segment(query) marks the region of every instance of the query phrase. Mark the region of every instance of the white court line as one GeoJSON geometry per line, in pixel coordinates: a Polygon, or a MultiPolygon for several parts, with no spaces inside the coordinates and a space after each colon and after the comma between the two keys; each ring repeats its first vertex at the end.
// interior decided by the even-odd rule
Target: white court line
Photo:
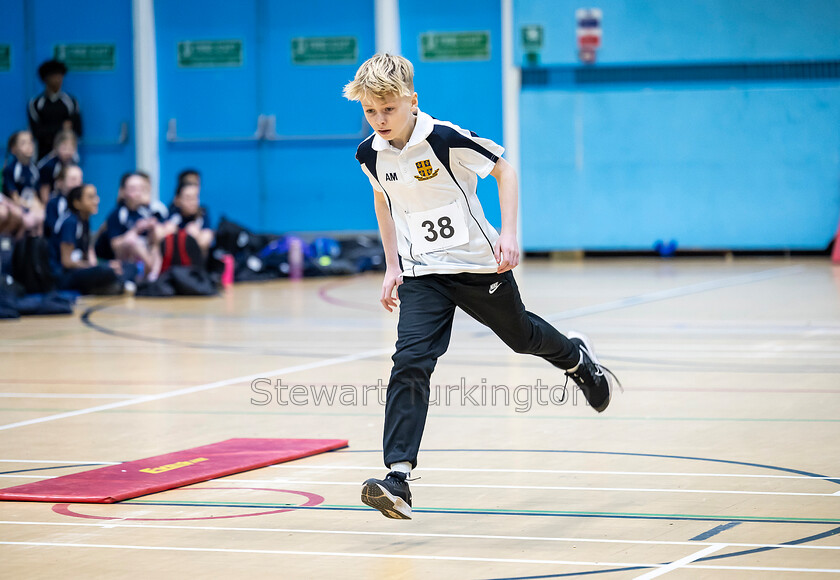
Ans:
{"type": "MultiPolygon", "coordinates": [[[[713,542],[691,541],[668,541],[562,537],[526,536],[471,534],[453,534],[385,531],[331,530],[283,528],[270,528],[161,524],[145,524],[117,523],[113,520],[106,523],[64,522],[0,521],[0,525],[57,526],[75,526],[101,528],[128,528],[203,531],[282,533],[375,536],[417,538],[466,539],[561,542],[578,543],[593,543],[642,545],[705,546],[717,545],[713,542]]],[[[742,548],[762,548],[808,550],[840,550],[840,546],[832,546],[797,544],[773,544],[737,543],[727,542],[726,546],[742,548]]]]}
{"type": "Polygon", "coordinates": [[[245,549],[156,546],[93,544],[41,542],[26,542],[0,541],[0,545],[39,546],[46,547],[70,547],[103,548],[138,550],[150,550],[227,553],[284,555],[319,556],[328,556],[358,558],[393,559],[480,562],[510,563],[521,564],[547,564],[610,567],[660,567],[662,564],[615,562],[600,562],[524,559],[419,555],[331,552],[311,551],[245,549]]]}
{"type": "Polygon", "coordinates": [[[114,394],[87,394],[43,393],[0,393],[0,398],[24,398],[47,399],[131,399],[143,396],[144,395],[114,394]]]}
{"type": "MultiPolygon", "coordinates": [[[[435,484],[413,483],[413,487],[458,489],[463,488],[496,489],[531,490],[597,491],[657,493],[737,494],[748,495],[802,496],[831,497],[840,496],[840,492],[830,493],[780,492],[740,490],[707,490],[660,488],[608,488],[583,486],[579,487],[571,486],[542,486],[508,485],[464,484],[435,484]]],[[[358,486],[360,482],[313,481],[282,479],[231,479],[227,477],[208,480],[215,482],[261,484],[274,484],[335,485],[358,486]]],[[[15,478],[48,479],[60,477],[56,476],[9,474],[0,474],[0,478],[15,478]]]]}
{"type": "Polygon", "coordinates": [[[663,290],[619,299],[604,303],[568,310],[545,317],[550,322],[585,316],[592,314],[600,313],[677,297],[681,297],[702,292],[736,286],[799,273],[805,271],[804,266],[791,266],[760,271],[663,290]]]}
{"type": "MultiPolygon", "coordinates": [[[[734,490],[705,490],[670,488],[622,488],[579,486],[546,486],[512,485],[464,484],[444,484],[416,483],[412,482],[412,487],[458,489],[465,488],[488,489],[588,491],[636,492],[653,493],[686,493],[709,494],[758,495],[791,496],[810,496],[833,497],[838,494],[832,493],[776,492],[766,491],[734,490]]],[[[233,479],[219,478],[210,480],[216,482],[230,482],[256,484],[272,483],[285,485],[290,484],[319,485],[339,485],[360,486],[360,482],[349,482],[327,481],[322,480],[312,481],[284,479],[233,479]]]]}
{"type": "MultiPolygon", "coordinates": [[[[252,554],[316,556],[328,556],[350,558],[362,558],[476,562],[527,564],[548,564],[595,567],[639,567],[660,568],[664,565],[657,563],[610,562],[597,562],[554,560],[490,558],[482,557],[435,556],[425,555],[387,554],[306,551],[212,548],[97,544],[42,542],[22,542],[0,541],[0,545],[11,545],[62,548],[62,547],[85,548],[101,548],[131,550],[229,553],[252,554]]],[[[840,569],[821,569],[799,568],[686,565],[684,568],[765,571],[797,572],[840,573],[840,569]]]]}
{"type": "Polygon", "coordinates": [[[714,566],[689,564],[682,567],[685,568],[696,569],[719,570],[757,571],[801,572],[828,573],[840,573],[840,569],[822,569],[800,568],[768,567],[742,566],[728,566],[718,565],[714,566]]]}
{"type": "Polygon", "coordinates": [[[0,426],[0,430],[5,430],[67,418],[133,405],[189,394],[206,391],[230,385],[252,381],[256,379],[325,367],[374,357],[392,352],[392,348],[388,347],[314,362],[277,369],[256,374],[242,376],[215,382],[166,392],[153,395],[147,395],[123,401],[38,418],[0,426]]]}
{"type": "Polygon", "coordinates": [[[0,462],[15,463],[31,463],[40,464],[44,463],[49,464],[49,463],[68,464],[86,464],[109,465],[116,465],[122,462],[84,461],[78,461],[44,460],[27,460],[5,459],[0,459],[0,462]]]}
{"type": "Polygon", "coordinates": [[[726,546],[726,544],[713,544],[695,553],[675,561],[665,566],[658,569],[636,577],[635,580],[648,580],[655,578],[682,567],[694,561],[714,552],[718,551],[726,546]]]}
{"type": "MultiPolygon", "coordinates": [[[[694,472],[655,472],[631,471],[568,470],[528,469],[471,468],[421,467],[417,471],[457,472],[545,474],[629,475],[634,476],[656,476],[740,478],[775,479],[811,480],[817,481],[834,480],[840,480],[840,476],[775,475],[765,474],[700,473],[694,472]]],[[[275,464],[261,469],[288,469],[343,470],[378,471],[384,469],[382,465],[370,466],[320,465],[286,464],[275,464]]],[[[123,462],[84,461],[34,460],[0,459],[0,463],[67,464],[108,465],[116,465],[123,462]]],[[[839,491],[829,495],[840,495],[839,491]]]]}
{"type": "MultiPolygon", "coordinates": [[[[557,474],[580,474],[613,475],[671,476],[725,477],[798,479],[807,480],[840,480],[840,477],[822,476],[792,475],[736,474],[727,474],[684,472],[653,472],[619,471],[571,470],[516,469],[480,468],[449,468],[421,467],[417,471],[468,472],[517,473],[536,474],[540,473],[557,474]]],[[[367,471],[384,469],[382,465],[372,466],[317,465],[278,464],[266,467],[268,468],[307,469],[340,470],[362,470],[367,471]]]]}
{"type": "MultiPolygon", "coordinates": [[[[389,347],[280,369],[225,380],[152,395],[142,396],[133,399],[19,422],[0,426],[0,430],[4,430],[47,422],[117,408],[199,392],[266,377],[340,364],[391,353],[393,349],[389,347]]],[[[547,318],[549,320],[567,319],[646,303],[681,296],[788,275],[805,271],[804,266],[792,266],[767,270],[724,278],[620,299],[597,305],[564,311],[547,318]]]]}

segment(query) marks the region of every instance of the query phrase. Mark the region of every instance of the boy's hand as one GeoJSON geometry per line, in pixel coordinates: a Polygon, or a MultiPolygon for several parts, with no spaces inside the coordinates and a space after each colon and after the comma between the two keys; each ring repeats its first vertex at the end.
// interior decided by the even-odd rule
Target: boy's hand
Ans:
{"type": "Polygon", "coordinates": [[[494,245],[494,253],[496,261],[499,265],[496,273],[502,273],[513,269],[519,264],[520,258],[520,253],[517,241],[515,235],[502,233],[494,245]]]}
{"type": "Polygon", "coordinates": [[[393,308],[397,307],[398,294],[397,287],[402,284],[402,271],[398,268],[387,268],[383,282],[380,301],[384,308],[389,312],[393,312],[393,308]]]}

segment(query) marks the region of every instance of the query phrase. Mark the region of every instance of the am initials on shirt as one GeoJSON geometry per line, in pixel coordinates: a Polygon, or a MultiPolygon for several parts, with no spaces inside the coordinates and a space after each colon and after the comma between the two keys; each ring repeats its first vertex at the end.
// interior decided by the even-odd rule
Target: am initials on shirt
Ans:
{"type": "Polygon", "coordinates": [[[386,177],[385,178],[386,182],[391,181],[396,181],[398,180],[397,173],[395,172],[393,173],[386,173],[386,177]]]}

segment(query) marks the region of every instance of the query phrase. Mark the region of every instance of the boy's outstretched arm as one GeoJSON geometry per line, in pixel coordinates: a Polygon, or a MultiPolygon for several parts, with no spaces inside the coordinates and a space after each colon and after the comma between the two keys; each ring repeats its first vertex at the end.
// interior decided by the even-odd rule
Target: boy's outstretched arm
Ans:
{"type": "Polygon", "coordinates": [[[502,273],[516,267],[520,260],[520,252],[517,240],[518,184],[515,170],[508,162],[500,157],[491,173],[496,180],[498,185],[502,224],[500,235],[494,246],[495,259],[499,265],[496,273],[502,273]]]}
{"type": "Polygon", "coordinates": [[[386,261],[386,272],[383,282],[380,300],[384,308],[390,312],[397,306],[398,293],[396,289],[402,282],[401,278],[402,272],[399,260],[395,225],[383,192],[374,190],[375,210],[386,261]]]}

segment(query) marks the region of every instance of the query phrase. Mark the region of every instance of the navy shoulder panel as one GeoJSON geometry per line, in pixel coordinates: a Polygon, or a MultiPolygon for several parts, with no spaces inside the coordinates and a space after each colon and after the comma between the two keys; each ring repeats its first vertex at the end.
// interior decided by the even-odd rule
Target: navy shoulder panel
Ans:
{"type": "MultiPolygon", "coordinates": [[[[454,129],[445,125],[435,124],[434,128],[427,139],[430,143],[437,142],[437,148],[433,145],[433,150],[445,146],[450,149],[455,148],[465,148],[470,149],[482,155],[494,163],[500,158],[479,144],[469,137],[465,136],[454,129]]],[[[477,137],[476,133],[470,132],[471,136],[477,137]]]]}
{"type": "Polygon", "coordinates": [[[378,178],[376,170],[377,151],[373,149],[372,145],[373,139],[373,135],[363,141],[357,148],[356,157],[360,164],[365,165],[373,177],[378,181],[378,178]]]}

